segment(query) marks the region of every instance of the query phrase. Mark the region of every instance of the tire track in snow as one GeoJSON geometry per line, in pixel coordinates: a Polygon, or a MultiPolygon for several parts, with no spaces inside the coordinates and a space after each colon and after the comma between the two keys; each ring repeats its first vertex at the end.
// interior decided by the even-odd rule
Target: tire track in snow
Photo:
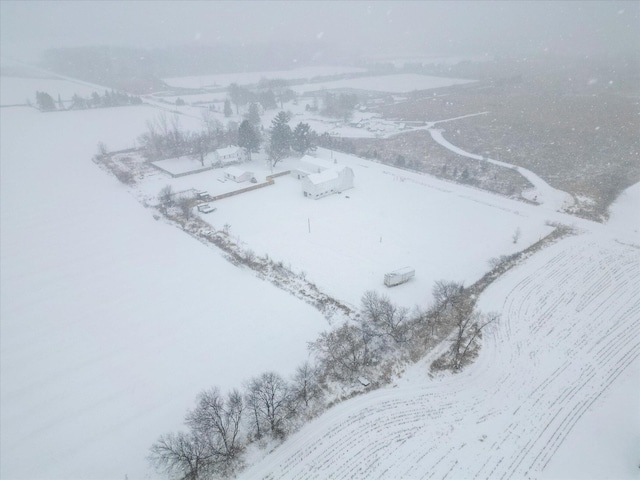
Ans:
{"type": "Polygon", "coordinates": [[[575,201],[570,194],[552,187],[545,181],[535,173],[525,168],[497,160],[486,158],[480,155],[470,153],[452,144],[442,136],[442,129],[436,129],[430,128],[428,130],[433,140],[449,150],[459,155],[476,160],[484,160],[490,163],[503,167],[513,169],[519,173],[524,177],[534,186],[537,202],[555,211],[561,211],[573,205],[575,201]]]}
{"type": "Polygon", "coordinates": [[[637,249],[584,236],[566,240],[536,255],[490,287],[480,298],[481,309],[502,311],[502,318],[492,332],[488,332],[478,361],[460,374],[427,382],[423,385],[379,390],[340,404],[306,426],[260,463],[244,473],[243,478],[489,478],[536,477],[545,467],[582,416],[623,370],[640,356],[640,270],[637,249]]]}

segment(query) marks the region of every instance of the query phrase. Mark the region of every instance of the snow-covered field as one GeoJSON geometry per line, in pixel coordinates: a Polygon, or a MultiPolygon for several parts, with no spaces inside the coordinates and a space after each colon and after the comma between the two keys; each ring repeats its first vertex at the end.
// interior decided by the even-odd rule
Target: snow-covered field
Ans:
{"type": "Polygon", "coordinates": [[[241,85],[249,85],[258,83],[262,79],[309,80],[317,77],[318,78],[351,73],[357,73],[364,72],[362,68],[354,67],[332,66],[311,66],[307,67],[302,67],[289,70],[275,71],[242,72],[226,74],[219,74],[195,76],[183,77],[165,78],[164,81],[172,87],[189,88],[226,87],[233,83],[241,85]]]}
{"type": "MultiPolygon", "coordinates": [[[[502,319],[486,337],[479,360],[460,375],[429,378],[429,357],[408,369],[395,385],[342,403],[303,428],[242,478],[497,478],[581,477],[637,478],[640,420],[638,411],[640,336],[639,188],[628,189],[612,207],[609,225],[600,225],[557,212],[319,148],[317,155],[349,165],[355,171],[355,189],[318,200],[304,199],[298,179],[278,176],[275,185],[217,202],[217,211],[203,217],[217,228],[229,224],[231,234],[257,253],[282,261],[340,299],[356,305],[364,290],[377,289],[403,305],[428,305],[434,280],[445,279],[471,283],[487,271],[489,258],[521,250],[550,231],[546,220],[573,223],[581,233],[538,253],[491,286],[478,300],[482,310],[501,312],[502,319]],[[416,277],[406,285],[387,290],[381,283],[384,272],[407,265],[416,267],[416,277]],[[585,438],[607,439],[608,446],[596,449],[585,438]],[[512,239],[517,227],[521,233],[517,245],[512,239]]],[[[100,140],[112,150],[132,147],[158,109],[143,106],[42,114],[30,108],[0,108],[0,426],[0,478],[154,478],[144,458],[157,435],[178,429],[197,392],[215,384],[226,390],[270,368],[287,376],[307,356],[306,343],[328,324],[316,310],[224,260],[219,253],[153,217],[133,197],[143,195],[151,202],[166,183],[178,191],[196,189],[215,194],[232,189],[219,169],[175,179],[155,171],[130,191],[90,161],[100,140]]],[[[184,128],[201,128],[197,108],[181,107],[184,128]]],[[[246,166],[260,179],[269,173],[259,156],[246,166]]],[[[19,86],[2,78],[2,98],[20,95],[19,86]]],[[[287,159],[275,170],[286,170],[296,163],[287,159]]],[[[53,94],[53,82],[38,87],[53,94]]]]}
{"type": "Polygon", "coordinates": [[[638,402],[638,378],[628,374],[638,371],[640,351],[640,260],[637,248],[621,245],[593,234],[565,240],[538,254],[491,286],[480,298],[480,309],[501,312],[502,318],[486,338],[479,360],[461,374],[430,379],[427,375],[428,363],[421,362],[408,371],[396,385],[342,403],[302,429],[276,451],[243,474],[241,478],[539,478],[550,464],[549,478],[578,478],[586,472],[588,478],[637,478],[640,438],[638,402]],[[571,432],[593,408],[613,416],[599,419],[617,426],[628,425],[621,430],[606,430],[610,435],[584,439],[576,435],[594,432],[588,428],[571,432]],[[631,393],[636,401],[616,402],[629,410],[617,411],[601,406],[610,394],[624,400],[620,394],[631,393]],[[591,443],[592,458],[578,457],[587,441],[591,443]],[[557,450],[565,463],[551,462],[557,450]]]}
{"type": "Polygon", "coordinates": [[[391,75],[376,76],[347,79],[325,82],[292,86],[292,89],[299,93],[315,91],[338,89],[349,89],[367,91],[395,93],[408,93],[417,90],[426,90],[470,83],[474,80],[468,80],[442,77],[438,77],[416,74],[395,74],[391,75]]]}
{"type": "Polygon", "coordinates": [[[184,414],[200,390],[217,384],[224,389],[240,386],[243,381],[270,368],[288,376],[307,356],[306,343],[328,324],[315,309],[225,261],[216,250],[209,249],[175,228],[155,220],[115,178],[102,172],[91,160],[99,140],[114,148],[125,148],[145,127],[145,121],[157,113],[147,106],[120,108],[43,114],[28,108],[0,109],[1,226],[0,313],[0,477],[9,479],[58,478],[143,478],[149,473],[146,458],[149,446],[159,435],[179,428],[184,414]]]}
{"type": "Polygon", "coordinates": [[[2,88],[0,88],[0,105],[6,105],[25,104],[29,100],[32,104],[36,104],[36,91],[42,91],[50,94],[57,103],[59,94],[63,101],[68,101],[75,94],[85,97],[89,97],[94,91],[102,95],[104,92],[105,88],[91,85],[84,82],[76,82],[59,78],[33,78],[7,77],[3,76],[1,79],[2,88]]]}
{"type": "Polygon", "coordinates": [[[472,56],[427,55],[419,53],[401,55],[389,54],[370,55],[366,58],[370,61],[386,64],[392,64],[397,68],[401,68],[407,65],[414,64],[418,64],[427,65],[431,64],[452,65],[465,61],[472,61],[477,62],[488,61],[492,58],[487,54],[472,56]]]}

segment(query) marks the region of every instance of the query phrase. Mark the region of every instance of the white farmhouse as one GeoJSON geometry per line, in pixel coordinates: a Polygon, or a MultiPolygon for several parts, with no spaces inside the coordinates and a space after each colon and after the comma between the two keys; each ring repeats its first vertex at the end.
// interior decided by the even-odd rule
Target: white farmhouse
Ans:
{"type": "Polygon", "coordinates": [[[307,197],[316,199],[336,193],[340,193],[354,187],[354,174],[351,168],[344,166],[335,166],[334,168],[328,169],[318,173],[314,173],[307,176],[302,179],[303,195],[307,197]]]}
{"type": "Polygon", "coordinates": [[[254,173],[249,171],[244,170],[233,166],[229,166],[224,170],[224,174],[225,178],[232,180],[239,183],[250,180],[254,177],[254,173]]]}
{"type": "Polygon", "coordinates": [[[244,149],[237,146],[231,146],[215,150],[214,163],[225,165],[230,164],[240,163],[246,160],[245,155],[244,149]]]}

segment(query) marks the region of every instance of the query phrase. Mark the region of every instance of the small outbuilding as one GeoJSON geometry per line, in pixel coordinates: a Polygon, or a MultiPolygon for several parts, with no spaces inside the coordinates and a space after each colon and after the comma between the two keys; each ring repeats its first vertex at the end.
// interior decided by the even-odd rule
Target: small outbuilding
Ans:
{"type": "Polygon", "coordinates": [[[232,180],[238,183],[249,181],[254,177],[254,173],[234,166],[229,166],[224,171],[224,175],[226,179],[232,180]]]}

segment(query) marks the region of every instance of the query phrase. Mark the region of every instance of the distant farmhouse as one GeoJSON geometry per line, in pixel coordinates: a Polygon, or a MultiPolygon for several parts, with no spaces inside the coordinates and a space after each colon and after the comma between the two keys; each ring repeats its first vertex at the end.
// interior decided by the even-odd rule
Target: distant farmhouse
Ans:
{"type": "Polygon", "coordinates": [[[352,169],[348,167],[325,161],[308,156],[304,156],[299,162],[297,168],[291,170],[291,174],[302,181],[303,196],[316,199],[336,193],[340,193],[354,187],[354,174],[352,169]]]}
{"type": "Polygon", "coordinates": [[[254,173],[234,166],[229,166],[224,171],[224,176],[228,179],[234,181],[238,183],[249,181],[254,177],[254,173]]]}
{"type": "Polygon", "coordinates": [[[236,146],[230,146],[224,148],[218,149],[214,152],[213,163],[216,164],[227,165],[241,163],[246,161],[246,155],[243,148],[236,146]]]}

